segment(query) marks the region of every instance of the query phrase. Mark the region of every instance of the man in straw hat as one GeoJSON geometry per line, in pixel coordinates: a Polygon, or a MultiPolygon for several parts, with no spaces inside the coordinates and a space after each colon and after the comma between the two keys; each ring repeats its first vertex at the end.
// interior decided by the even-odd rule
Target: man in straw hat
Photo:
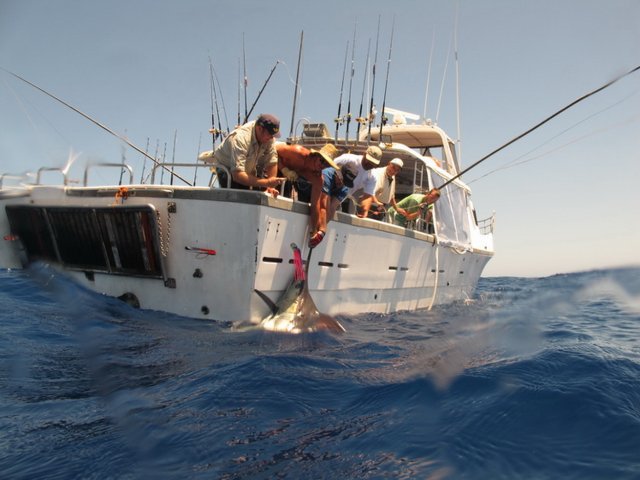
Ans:
{"type": "Polygon", "coordinates": [[[311,238],[316,240],[309,242],[313,249],[322,239],[326,230],[326,213],[323,216],[321,199],[323,184],[323,169],[327,168],[339,170],[333,159],[339,154],[334,144],[327,144],[318,150],[314,149],[308,149],[300,145],[277,144],[276,148],[279,162],[279,168],[283,176],[292,182],[295,182],[299,190],[299,201],[309,201],[311,206],[310,222],[311,232],[311,238]],[[323,232],[319,237],[316,232],[323,232]]]}

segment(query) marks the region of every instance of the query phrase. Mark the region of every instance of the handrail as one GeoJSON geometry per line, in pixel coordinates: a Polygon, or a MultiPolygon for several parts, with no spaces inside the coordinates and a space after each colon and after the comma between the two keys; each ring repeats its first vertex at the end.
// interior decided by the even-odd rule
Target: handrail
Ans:
{"type": "Polygon", "coordinates": [[[44,171],[57,171],[63,174],[63,182],[64,186],[67,186],[68,182],[67,174],[66,174],[62,168],[58,167],[40,167],[37,172],[35,184],[38,185],[40,184],[40,180],[41,174],[44,171]]]}
{"type": "MultiPolygon", "coordinates": [[[[225,188],[230,188],[232,177],[230,170],[226,166],[217,164],[210,164],[212,165],[211,169],[212,173],[209,183],[209,188],[213,188],[213,184],[216,179],[218,179],[218,174],[217,169],[221,169],[226,173],[227,179],[227,187],[225,188]]],[[[218,185],[221,187],[223,185],[218,185]]]]}
{"type": "Polygon", "coordinates": [[[201,163],[195,162],[197,163],[191,162],[185,163],[163,162],[159,162],[154,164],[151,173],[151,184],[155,184],[155,173],[158,168],[165,168],[169,167],[170,171],[172,167],[191,167],[198,168],[204,165],[200,162],[201,163]]]}
{"type": "Polygon", "coordinates": [[[478,221],[477,224],[482,234],[491,234],[494,232],[495,220],[495,211],[490,217],[478,221]]]}
{"type": "MultiPolygon", "coordinates": [[[[132,167],[126,164],[122,163],[96,163],[87,165],[84,172],[83,181],[83,186],[87,187],[88,179],[88,172],[90,168],[99,166],[100,167],[115,167],[124,168],[129,171],[129,184],[133,184],[133,171],[132,167]]],[[[66,177],[65,179],[65,186],[66,184],[66,177]]]]}

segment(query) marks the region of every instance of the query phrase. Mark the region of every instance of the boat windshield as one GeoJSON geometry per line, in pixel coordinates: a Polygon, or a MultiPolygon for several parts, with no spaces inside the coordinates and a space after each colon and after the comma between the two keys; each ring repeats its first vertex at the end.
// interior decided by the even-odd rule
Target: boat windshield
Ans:
{"type": "MultiPolygon", "coordinates": [[[[440,198],[435,204],[435,217],[437,228],[437,233],[441,243],[469,250],[471,246],[470,224],[467,205],[468,195],[467,191],[453,183],[449,183],[441,192],[440,198]]],[[[436,188],[445,183],[445,179],[433,171],[431,172],[433,184],[436,188]]]]}

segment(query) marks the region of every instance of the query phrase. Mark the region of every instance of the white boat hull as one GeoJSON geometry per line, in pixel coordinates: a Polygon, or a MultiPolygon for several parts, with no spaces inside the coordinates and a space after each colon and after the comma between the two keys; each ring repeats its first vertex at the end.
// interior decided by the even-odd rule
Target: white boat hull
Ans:
{"type": "MultiPolygon", "coordinates": [[[[106,211],[137,207],[150,209],[157,217],[157,256],[163,273],[155,275],[108,271],[98,268],[87,268],[49,259],[46,263],[72,277],[80,285],[108,296],[134,298],[141,308],[165,311],[183,316],[237,322],[258,322],[267,315],[269,308],[254,290],[259,290],[275,301],[287,287],[293,274],[291,243],[296,243],[306,250],[308,206],[282,198],[275,199],[259,192],[194,187],[140,186],[128,186],[128,199],[116,198],[117,187],[70,188],[66,187],[32,187],[27,195],[0,195],[0,228],[5,240],[0,252],[0,268],[17,268],[33,260],[20,240],[13,238],[5,206],[27,205],[31,208],[57,208],[102,209],[106,211]]],[[[475,242],[473,249],[462,250],[440,244],[435,236],[376,221],[339,213],[329,226],[325,239],[312,253],[309,271],[309,290],[319,310],[330,315],[370,312],[384,313],[419,309],[470,298],[484,267],[493,254],[491,242],[475,242]]],[[[118,248],[113,244],[104,248],[114,251],[118,248]]]]}

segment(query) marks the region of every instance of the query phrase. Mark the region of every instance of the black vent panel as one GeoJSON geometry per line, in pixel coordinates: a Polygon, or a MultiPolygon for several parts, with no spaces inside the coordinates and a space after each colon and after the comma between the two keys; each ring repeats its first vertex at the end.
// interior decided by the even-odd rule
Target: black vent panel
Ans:
{"type": "Polygon", "coordinates": [[[26,250],[29,261],[43,260],[60,263],[67,268],[121,274],[162,278],[162,267],[160,256],[157,216],[153,206],[75,207],[46,207],[27,205],[14,205],[6,207],[12,233],[18,236],[26,250]]]}

